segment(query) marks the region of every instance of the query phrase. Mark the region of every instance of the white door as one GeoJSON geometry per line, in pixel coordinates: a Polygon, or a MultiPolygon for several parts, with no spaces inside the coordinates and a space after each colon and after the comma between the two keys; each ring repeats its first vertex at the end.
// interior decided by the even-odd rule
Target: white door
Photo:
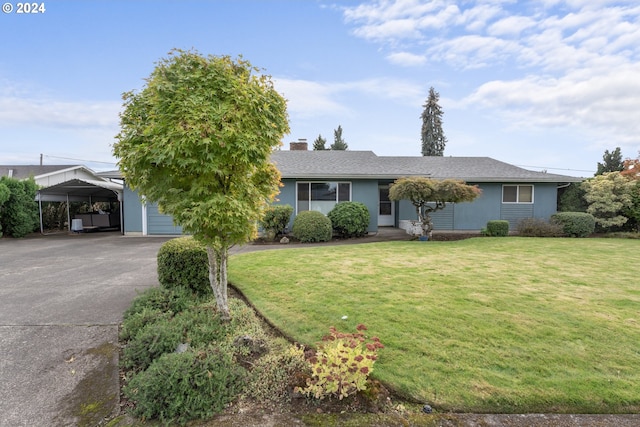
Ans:
{"type": "Polygon", "coordinates": [[[395,226],[395,205],[393,201],[389,200],[389,185],[379,186],[379,199],[378,222],[378,226],[395,226]]]}

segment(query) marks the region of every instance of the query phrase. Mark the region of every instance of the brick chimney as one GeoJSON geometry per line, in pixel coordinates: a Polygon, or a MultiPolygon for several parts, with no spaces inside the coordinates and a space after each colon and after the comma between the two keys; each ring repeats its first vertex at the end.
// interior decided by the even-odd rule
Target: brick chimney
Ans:
{"type": "Polygon", "coordinates": [[[307,139],[305,138],[299,138],[297,142],[290,142],[290,151],[306,151],[308,150],[308,146],[307,139]]]}

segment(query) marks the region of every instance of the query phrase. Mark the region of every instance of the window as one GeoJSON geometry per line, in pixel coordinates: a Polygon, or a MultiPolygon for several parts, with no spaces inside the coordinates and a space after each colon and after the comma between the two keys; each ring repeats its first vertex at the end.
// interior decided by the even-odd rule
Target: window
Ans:
{"type": "Polygon", "coordinates": [[[503,192],[502,203],[533,203],[533,185],[503,185],[503,192]]]}
{"type": "Polygon", "coordinates": [[[297,182],[297,211],[300,212],[308,210],[314,210],[319,211],[326,215],[337,203],[351,200],[351,183],[347,182],[297,182]]]}

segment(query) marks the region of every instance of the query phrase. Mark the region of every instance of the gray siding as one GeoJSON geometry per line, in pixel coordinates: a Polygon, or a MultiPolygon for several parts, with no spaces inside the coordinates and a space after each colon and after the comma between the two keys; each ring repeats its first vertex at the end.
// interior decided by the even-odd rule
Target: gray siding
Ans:
{"type": "Polygon", "coordinates": [[[147,231],[149,235],[179,235],[183,233],[181,227],[174,225],[172,217],[168,215],[160,213],[156,204],[147,204],[147,231]]]}
{"type": "MultiPolygon", "coordinates": [[[[557,187],[555,183],[548,183],[534,184],[534,204],[524,204],[502,203],[502,183],[484,183],[479,185],[483,193],[473,202],[469,203],[447,204],[444,210],[434,212],[431,216],[436,230],[479,230],[485,227],[488,221],[500,219],[509,221],[511,230],[514,230],[521,219],[533,217],[548,220],[557,209],[557,187]]],[[[417,219],[415,208],[410,202],[404,200],[399,202],[397,212],[398,220],[413,220],[417,219]]]]}
{"type": "MultiPolygon", "coordinates": [[[[330,179],[324,181],[330,181],[351,182],[351,195],[352,201],[362,202],[368,208],[370,215],[370,222],[368,231],[373,232],[377,231],[378,193],[378,180],[330,179]]],[[[280,188],[280,193],[277,197],[278,200],[274,203],[281,205],[288,204],[294,207],[294,214],[290,220],[289,227],[292,228],[293,220],[297,214],[296,197],[296,182],[323,182],[323,180],[315,179],[282,179],[283,187],[280,188]]]]}
{"type": "Polygon", "coordinates": [[[525,218],[533,218],[534,206],[533,204],[502,204],[501,215],[500,219],[509,221],[509,230],[515,230],[519,221],[525,218]]]}

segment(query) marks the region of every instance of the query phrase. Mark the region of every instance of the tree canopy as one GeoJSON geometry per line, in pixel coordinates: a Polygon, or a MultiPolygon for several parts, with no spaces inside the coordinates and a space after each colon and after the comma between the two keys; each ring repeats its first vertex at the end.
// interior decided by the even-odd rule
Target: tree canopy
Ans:
{"type": "Polygon", "coordinates": [[[622,175],[635,180],[640,180],[640,151],[638,154],[638,158],[634,159],[628,158],[623,163],[623,169],[621,173],[622,175]]]}
{"type": "Polygon", "coordinates": [[[481,193],[480,188],[474,185],[468,185],[464,181],[451,179],[443,180],[438,180],[422,177],[405,177],[397,180],[390,186],[389,193],[390,200],[398,201],[401,200],[408,200],[415,206],[418,219],[422,225],[423,235],[430,237],[433,229],[430,213],[445,208],[447,203],[451,203],[470,202],[476,199],[481,193]]]}
{"type": "Polygon", "coordinates": [[[269,160],[271,152],[281,144],[281,139],[289,130],[285,99],[274,89],[271,79],[241,57],[234,60],[228,56],[203,56],[196,52],[175,50],[166,58],[159,61],[140,92],[123,93],[124,109],[120,116],[121,129],[113,148],[126,182],[150,202],[157,202],[161,211],[172,216],[176,223],[206,245],[209,256],[211,285],[223,318],[228,318],[226,265],[229,247],[249,240],[255,236],[256,224],[268,202],[274,198],[278,191],[280,174],[269,160]]]}
{"type": "Polygon", "coordinates": [[[633,193],[636,188],[634,181],[621,175],[621,172],[608,172],[585,181],[582,183],[582,187],[585,191],[585,199],[589,205],[586,211],[593,215],[598,225],[604,228],[613,227],[619,227],[623,225],[628,221],[628,217],[624,216],[623,211],[633,206],[633,193]]]}
{"type": "Polygon", "coordinates": [[[346,150],[348,149],[348,145],[342,136],[342,129],[340,124],[337,129],[334,130],[334,142],[330,147],[331,150],[346,150]]]}
{"type": "Polygon", "coordinates": [[[317,138],[314,141],[313,146],[313,150],[316,151],[320,151],[327,150],[325,143],[327,142],[325,138],[324,139],[320,133],[317,138]]]}
{"type": "Polygon", "coordinates": [[[443,111],[438,103],[439,99],[439,93],[435,91],[433,87],[430,87],[428,98],[424,106],[424,110],[421,116],[422,120],[421,136],[422,144],[422,156],[443,156],[444,151],[447,140],[442,129],[442,121],[443,111]]]}
{"type": "Polygon", "coordinates": [[[615,172],[622,171],[624,166],[623,164],[622,155],[620,147],[618,147],[611,153],[607,149],[603,155],[603,162],[598,162],[596,176],[601,175],[608,172],[615,172]]]}

